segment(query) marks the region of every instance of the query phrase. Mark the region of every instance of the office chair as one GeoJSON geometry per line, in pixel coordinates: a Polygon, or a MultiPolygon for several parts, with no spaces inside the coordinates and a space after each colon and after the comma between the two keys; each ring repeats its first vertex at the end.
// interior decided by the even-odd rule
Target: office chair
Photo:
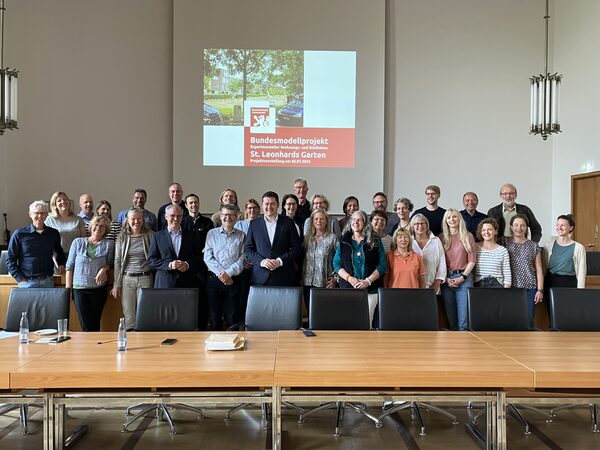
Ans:
{"type": "MultiPolygon", "coordinates": [[[[143,288],[138,290],[135,331],[198,331],[198,324],[199,290],[195,288],[171,288],[167,289],[143,288]]],[[[163,415],[168,422],[171,434],[176,434],[175,426],[166,404],[161,402],[154,404],[138,404],[128,407],[126,411],[127,416],[131,415],[131,410],[141,408],[141,411],[136,414],[124,423],[121,431],[125,432],[132,423],[154,410],[159,421],[163,415]]],[[[201,419],[204,412],[199,408],[177,403],[172,405],[173,408],[188,410],[197,413],[201,419]]]]}
{"type": "MultiPolygon", "coordinates": [[[[557,331],[584,331],[595,332],[600,331],[600,291],[593,289],[559,288],[551,288],[549,301],[550,323],[551,329],[557,331]]],[[[590,407],[593,426],[592,431],[596,433],[600,432],[598,425],[598,413],[599,405],[595,403],[593,404],[567,404],[551,409],[550,416],[554,418],[557,411],[584,406],[590,407]]]]}
{"type": "MultiPolygon", "coordinates": [[[[529,328],[526,289],[514,288],[469,288],[467,302],[469,331],[533,331],[529,328]]],[[[552,416],[539,409],[528,405],[508,403],[507,408],[524,426],[524,434],[530,435],[529,424],[520,412],[519,408],[530,410],[544,416],[548,422],[552,421],[552,416]]],[[[473,426],[485,410],[483,410],[472,419],[473,426]]]]}
{"type": "MultiPolygon", "coordinates": [[[[370,330],[370,326],[368,302],[368,294],[367,290],[347,289],[334,289],[312,288],[310,292],[309,328],[313,330],[370,330]]],[[[378,418],[368,412],[366,404],[343,402],[328,402],[300,414],[298,422],[303,424],[305,417],[327,408],[336,407],[337,411],[336,418],[335,436],[339,436],[340,424],[342,422],[345,405],[364,416],[374,421],[376,425],[380,423],[378,418]]]]}
{"type": "MultiPolygon", "coordinates": [[[[432,289],[405,289],[379,288],[378,292],[379,298],[379,330],[410,331],[439,331],[437,299],[435,293],[432,289]]],[[[426,435],[425,428],[420,409],[424,408],[450,418],[453,424],[459,424],[456,416],[435,406],[421,402],[392,402],[388,408],[384,407],[384,412],[379,417],[380,421],[385,417],[406,408],[412,408],[414,413],[418,420],[421,428],[420,435],[426,435]]],[[[381,422],[375,426],[381,427],[381,422]]]]}
{"type": "Polygon", "coordinates": [[[29,323],[29,328],[31,331],[49,328],[56,328],[58,319],[69,318],[69,312],[70,290],[66,288],[12,288],[7,309],[5,331],[15,332],[19,331],[19,326],[22,312],[26,312],[29,323]]]}
{"type": "MultiPolygon", "coordinates": [[[[6,316],[5,331],[18,332],[22,312],[27,312],[30,331],[57,327],[57,320],[69,317],[70,290],[65,288],[12,288],[10,295],[6,316]]],[[[35,404],[27,405],[7,404],[0,411],[0,415],[15,409],[20,408],[20,419],[23,435],[28,434],[28,406],[43,407],[35,404]]]]}
{"type": "Polygon", "coordinates": [[[509,289],[499,288],[469,288],[467,304],[469,330],[474,331],[529,331],[526,290],[513,288],[509,289]]]}
{"type": "MultiPolygon", "coordinates": [[[[297,330],[301,327],[302,313],[302,288],[298,287],[264,286],[255,285],[250,287],[245,318],[245,323],[237,324],[227,330],[242,329],[249,331],[264,331],[297,330]]],[[[233,414],[252,405],[248,403],[242,403],[226,412],[225,417],[226,422],[230,421],[233,414]]],[[[262,403],[263,418],[265,422],[264,427],[268,429],[270,425],[268,418],[268,404],[262,403]]],[[[303,409],[289,402],[284,402],[284,405],[303,412],[303,409]]]]}
{"type": "Polygon", "coordinates": [[[268,286],[261,286],[255,285],[250,287],[246,311],[245,322],[229,328],[231,329],[242,328],[248,331],[265,331],[296,330],[300,328],[302,316],[302,288],[298,287],[268,286]]]}
{"type": "Polygon", "coordinates": [[[3,249],[0,253],[0,275],[7,275],[8,273],[7,260],[8,251],[3,249]]]}
{"type": "Polygon", "coordinates": [[[370,330],[368,304],[368,294],[366,290],[348,289],[334,289],[312,288],[310,292],[310,297],[309,328],[313,330],[370,330]]]}

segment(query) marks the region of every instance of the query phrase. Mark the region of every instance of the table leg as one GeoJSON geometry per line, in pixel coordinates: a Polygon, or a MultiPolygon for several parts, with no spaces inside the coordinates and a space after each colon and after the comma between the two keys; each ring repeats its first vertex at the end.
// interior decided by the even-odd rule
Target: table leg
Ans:
{"type": "Polygon", "coordinates": [[[507,446],[506,437],[506,421],[507,413],[506,392],[498,392],[496,395],[496,441],[497,443],[496,448],[499,450],[506,450],[507,446]]]}
{"type": "Polygon", "coordinates": [[[44,450],[54,450],[54,440],[52,422],[52,394],[44,394],[43,399],[43,444],[44,450]]]}
{"type": "Polygon", "coordinates": [[[497,413],[496,415],[497,407],[497,398],[491,399],[486,402],[486,436],[485,441],[487,450],[496,450],[496,441],[497,435],[496,431],[497,423],[497,413]]]}
{"type": "MultiPolygon", "coordinates": [[[[55,450],[64,450],[64,436],[65,414],[65,408],[64,404],[56,403],[53,402],[54,420],[54,434],[55,450]]],[[[55,399],[58,395],[54,397],[55,399]]]]}
{"type": "Polygon", "coordinates": [[[272,392],[272,450],[281,450],[281,434],[282,430],[281,417],[281,387],[273,387],[272,392]]]}

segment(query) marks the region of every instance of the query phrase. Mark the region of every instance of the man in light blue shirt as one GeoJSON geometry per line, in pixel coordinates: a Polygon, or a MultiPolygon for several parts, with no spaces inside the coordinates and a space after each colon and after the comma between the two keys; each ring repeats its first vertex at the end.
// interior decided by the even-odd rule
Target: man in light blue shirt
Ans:
{"type": "MultiPolygon", "coordinates": [[[[141,188],[136,188],[133,194],[132,200],[133,208],[137,208],[143,210],[143,217],[145,222],[152,231],[157,231],[158,222],[155,214],[145,209],[145,205],[147,201],[147,193],[145,189],[141,188]]],[[[123,224],[126,220],[127,212],[128,214],[129,209],[127,209],[119,212],[117,220],[118,224],[123,224]]]]}
{"type": "Polygon", "coordinates": [[[226,328],[242,320],[245,313],[240,310],[241,281],[239,276],[242,272],[244,267],[244,233],[234,227],[239,209],[236,205],[227,204],[222,207],[220,212],[221,226],[208,231],[204,253],[204,260],[208,268],[207,287],[209,314],[208,330],[222,330],[222,319],[224,319],[226,328]]]}

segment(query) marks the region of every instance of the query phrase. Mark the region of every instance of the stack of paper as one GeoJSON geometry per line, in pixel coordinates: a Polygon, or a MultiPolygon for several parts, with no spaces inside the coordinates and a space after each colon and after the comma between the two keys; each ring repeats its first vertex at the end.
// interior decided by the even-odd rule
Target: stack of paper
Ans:
{"type": "Polygon", "coordinates": [[[205,350],[236,350],[240,349],[244,347],[244,338],[237,334],[211,334],[205,341],[205,350]]]}

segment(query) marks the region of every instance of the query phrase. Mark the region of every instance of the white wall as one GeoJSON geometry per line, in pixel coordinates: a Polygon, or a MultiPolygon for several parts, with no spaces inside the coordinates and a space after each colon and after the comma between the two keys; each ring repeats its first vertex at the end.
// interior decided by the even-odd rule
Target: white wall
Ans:
{"type": "MultiPolygon", "coordinates": [[[[388,66],[386,188],[391,197],[408,196],[420,207],[424,202],[423,188],[431,182],[442,186],[441,206],[461,206],[461,196],[467,189],[478,192],[482,211],[499,202],[498,189],[507,180],[519,187],[519,201],[532,207],[547,232],[554,216],[569,208],[569,176],[590,159],[598,170],[598,136],[593,133],[596,117],[591,106],[599,103],[598,92],[589,92],[584,83],[598,79],[600,64],[597,55],[599,4],[594,0],[558,0],[556,15],[557,68],[566,74],[561,104],[564,133],[545,142],[528,134],[529,101],[528,77],[543,68],[543,0],[388,0],[388,66]]],[[[5,64],[20,69],[19,130],[0,136],[0,212],[8,211],[12,229],[26,221],[26,206],[32,199],[48,198],[54,190],[63,189],[74,197],[87,190],[97,200],[108,198],[116,210],[127,207],[132,189],[140,184],[149,190],[149,207],[155,209],[166,200],[166,190],[172,175],[172,0],[86,1],[7,0],[5,64]]]]}
{"type": "Polygon", "coordinates": [[[42,0],[6,0],[5,64],[19,69],[19,130],[7,132],[1,138],[0,207],[9,214],[10,229],[15,229],[26,221],[27,205],[34,199],[49,199],[54,190],[65,190],[73,199],[83,192],[90,192],[95,200],[108,199],[117,211],[129,206],[133,187],[142,186],[149,190],[150,206],[155,209],[167,200],[167,186],[170,182],[172,134],[171,117],[172,2],[163,0],[93,1],[69,0],[48,1],[42,0]]]}
{"type": "Polygon", "coordinates": [[[598,44],[600,40],[600,3],[596,0],[562,0],[556,2],[555,11],[551,20],[555,20],[554,35],[555,57],[553,69],[565,75],[561,90],[560,122],[563,130],[562,134],[552,138],[554,146],[553,161],[552,218],[571,211],[571,175],[591,171],[583,169],[584,165],[590,163],[594,172],[600,170],[600,115],[597,109],[600,104],[600,90],[597,85],[600,78],[600,58],[598,44]]]}
{"type": "Polygon", "coordinates": [[[485,212],[499,202],[499,187],[506,182],[511,182],[518,187],[518,201],[531,207],[546,231],[549,223],[551,200],[551,141],[542,142],[541,138],[528,135],[529,107],[529,76],[543,69],[543,2],[515,0],[467,0],[435,1],[391,0],[390,12],[388,72],[390,79],[388,118],[388,179],[386,185],[389,191],[412,199],[416,208],[425,204],[424,191],[427,184],[439,184],[442,190],[440,206],[462,208],[462,195],[467,191],[475,191],[481,200],[479,209],[485,212]]]}

